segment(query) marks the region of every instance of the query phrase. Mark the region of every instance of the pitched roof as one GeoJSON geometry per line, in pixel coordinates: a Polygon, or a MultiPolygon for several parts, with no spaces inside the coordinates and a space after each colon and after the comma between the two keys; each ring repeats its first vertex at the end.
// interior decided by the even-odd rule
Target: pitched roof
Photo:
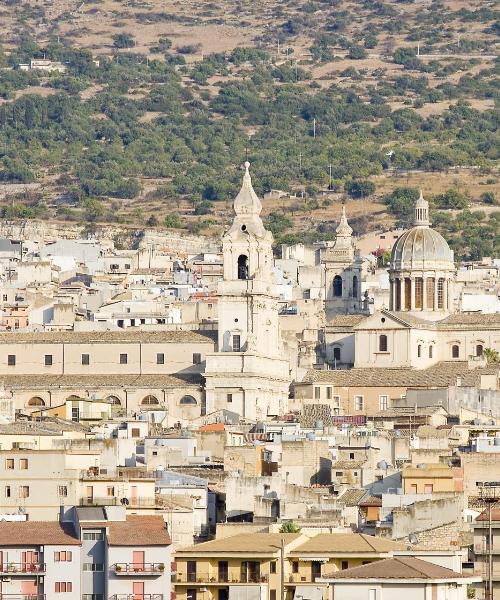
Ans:
{"type": "Polygon", "coordinates": [[[461,386],[479,386],[481,375],[500,374],[500,365],[496,364],[470,369],[466,361],[442,361],[426,369],[405,368],[362,368],[327,370],[309,370],[301,383],[324,383],[342,387],[395,387],[414,388],[446,387],[456,384],[456,378],[461,377],[461,386]]]}
{"type": "Polygon", "coordinates": [[[429,580],[456,579],[468,578],[468,576],[456,572],[444,567],[419,559],[411,557],[396,557],[373,562],[369,564],[361,566],[343,570],[324,576],[324,578],[339,580],[346,579],[402,579],[407,580],[416,579],[420,580],[425,579],[429,580]]]}
{"type": "Polygon", "coordinates": [[[198,431],[203,432],[217,432],[224,431],[225,429],[225,424],[223,423],[213,423],[205,425],[199,427],[198,431]]]}
{"type": "Polygon", "coordinates": [[[213,344],[215,339],[214,332],[208,331],[173,330],[163,330],[162,331],[132,330],[114,331],[54,331],[32,332],[0,332],[0,343],[51,343],[86,344],[139,342],[146,343],[198,343],[213,344]]]}
{"type": "Polygon", "coordinates": [[[26,544],[35,545],[80,545],[80,541],[77,537],[71,524],[61,524],[56,521],[30,521],[14,522],[0,521],[0,547],[5,546],[25,546],[26,544]]]}
{"type": "MultiPolygon", "coordinates": [[[[494,521],[500,521],[500,507],[496,508],[492,507],[491,512],[491,520],[494,521]]],[[[488,511],[489,510],[484,510],[476,519],[476,521],[487,521],[489,520],[488,511]]]]}
{"type": "Polygon", "coordinates": [[[362,499],[368,493],[363,489],[353,488],[346,490],[338,499],[338,503],[348,507],[353,506],[357,506],[362,499]]]}
{"type": "Polygon", "coordinates": [[[354,533],[327,533],[316,535],[304,543],[296,547],[290,554],[295,555],[301,555],[305,553],[366,553],[382,553],[405,549],[405,545],[401,543],[384,538],[354,533]]]}
{"type": "Polygon", "coordinates": [[[359,469],[365,464],[366,460],[339,460],[332,464],[332,469],[341,469],[345,470],[352,469],[359,469]]]}
{"type": "Polygon", "coordinates": [[[341,330],[350,329],[362,322],[366,317],[366,315],[335,315],[332,319],[327,322],[325,329],[328,332],[332,332],[337,330],[341,330]]]}
{"type": "Polygon", "coordinates": [[[61,388],[84,387],[93,389],[97,388],[122,387],[144,387],[161,388],[165,386],[173,386],[200,385],[203,377],[197,373],[180,373],[176,374],[152,374],[142,375],[128,374],[120,375],[116,374],[112,375],[12,375],[3,376],[2,381],[7,389],[20,389],[27,388],[34,389],[61,388]]]}
{"type": "Polygon", "coordinates": [[[111,521],[105,520],[94,522],[88,522],[81,524],[83,528],[108,528],[108,542],[110,546],[165,546],[171,544],[171,539],[168,533],[164,519],[161,515],[127,515],[126,521],[111,521]]]}
{"type": "Polygon", "coordinates": [[[285,545],[301,537],[300,533],[291,534],[271,533],[254,533],[250,535],[243,533],[225,538],[217,539],[181,549],[177,552],[187,552],[196,554],[219,552],[225,553],[230,552],[242,552],[247,553],[251,552],[258,553],[274,553],[280,550],[281,546],[281,539],[285,539],[285,545]]]}

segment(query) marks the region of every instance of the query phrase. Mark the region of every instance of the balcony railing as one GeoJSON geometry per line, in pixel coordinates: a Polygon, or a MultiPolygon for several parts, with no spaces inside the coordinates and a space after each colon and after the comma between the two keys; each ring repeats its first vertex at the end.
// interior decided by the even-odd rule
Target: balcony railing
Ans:
{"type": "Polygon", "coordinates": [[[194,583],[207,585],[207,584],[230,583],[241,584],[256,583],[267,583],[269,580],[269,575],[265,574],[249,574],[245,575],[228,573],[229,574],[192,573],[184,574],[179,572],[174,578],[174,583],[194,583]]]}
{"type": "Polygon", "coordinates": [[[0,593],[0,600],[46,600],[46,594],[8,594],[0,593]]]}
{"type": "Polygon", "coordinates": [[[110,595],[109,600],[163,600],[164,596],[163,594],[115,594],[111,596],[110,595]]]}
{"type": "Polygon", "coordinates": [[[116,575],[150,576],[163,574],[165,570],[165,563],[146,563],[142,564],[126,563],[117,563],[112,567],[116,575]]]}
{"type": "Polygon", "coordinates": [[[125,496],[121,498],[110,496],[108,497],[94,497],[80,498],[80,506],[117,506],[121,505],[133,507],[156,507],[156,499],[153,497],[140,497],[134,498],[125,496]]]}
{"type": "MultiPolygon", "coordinates": [[[[6,563],[0,564],[0,574],[18,574],[22,575],[29,574],[41,574],[45,572],[46,568],[45,563],[16,563],[10,562],[6,563]]],[[[0,600],[1,600],[1,593],[0,595],[0,600]]]]}

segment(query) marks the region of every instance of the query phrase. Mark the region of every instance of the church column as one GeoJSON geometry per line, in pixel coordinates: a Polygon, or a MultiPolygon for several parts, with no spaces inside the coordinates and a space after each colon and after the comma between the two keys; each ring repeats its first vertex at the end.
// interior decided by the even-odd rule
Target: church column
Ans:
{"type": "Polygon", "coordinates": [[[390,295],[389,310],[393,311],[394,310],[395,298],[394,291],[395,293],[395,281],[390,281],[390,295]]]}
{"type": "Polygon", "coordinates": [[[405,278],[403,274],[401,274],[399,279],[400,281],[400,295],[401,299],[400,304],[400,310],[403,311],[405,310],[406,303],[405,292],[405,286],[406,288],[405,282],[405,278]]]}

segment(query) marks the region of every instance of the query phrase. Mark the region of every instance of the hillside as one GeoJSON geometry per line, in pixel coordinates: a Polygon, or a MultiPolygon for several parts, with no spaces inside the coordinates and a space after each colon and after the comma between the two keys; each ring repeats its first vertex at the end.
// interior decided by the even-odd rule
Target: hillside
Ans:
{"type": "Polygon", "coordinates": [[[462,258],[499,254],[498,103],[500,13],[493,2],[312,1],[203,2],[158,0],[21,2],[6,0],[0,3],[0,175],[3,218],[40,218],[74,221],[93,229],[99,222],[173,227],[216,236],[228,219],[228,202],[239,186],[241,164],[248,156],[258,193],[280,188],[292,196],[264,202],[270,225],[280,241],[331,237],[341,201],[345,199],[357,233],[408,221],[408,209],[419,187],[435,204],[434,220],[462,258]],[[35,57],[61,62],[65,73],[18,69],[35,57]]]}

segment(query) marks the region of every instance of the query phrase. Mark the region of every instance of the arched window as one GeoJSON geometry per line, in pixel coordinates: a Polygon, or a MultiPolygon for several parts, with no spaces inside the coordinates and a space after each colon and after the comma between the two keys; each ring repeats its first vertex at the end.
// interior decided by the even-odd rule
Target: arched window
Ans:
{"type": "Polygon", "coordinates": [[[417,350],[417,354],[418,358],[420,358],[422,353],[422,346],[420,345],[418,345],[417,350]]]}
{"type": "Polygon", "coordinates": [[[383,334],[379,336],[379,351],[382,352],[386,352],[388,349],[388,340],[386,335],[384,334],[383,334]]]}
{"type": "Polygon", "coordinates": [[[429,347],[429,358],[433,358],[433,347],[431,344],[429,347]]]}
{"type": "Polygon", "coordinates": [[[333,293],[334,297],[341,297],[342,295],[342,290],[343,286],[342,277],[338,275],[336,275],[333,280],[333,293]]]}
{"type": "Polygon", "coordinates": [[[453,345],[452,346],[452,358],[459,358],[460,348],[459,350],[459,345],[455,344],[453,345]]]}
{"type": "Polygon", "coordinates": [[[341,360],[341,351],[340,347],[334,347],[333,350],[333,356],[334,360],[339,361],[341,360]]]}
{"type": "Polygon", "coordinates": [[[105,399],[113,405],[117,405],[121,406],[121,402],[119,398],[117,396],[111,395],[105,399]]]}
{"type": "Polygon", "coordinates": [[[355,274],[353,277],[352,284],[352,297],[356,298],[358,295],[358,278],[355,274]]]}
{"type": "Polygon", "coordinates": [[[148,395],[142,399],[141,404],[142,405],[146,406],[147,405],[159,405],[159,401],[158,400],[155,396],[151,395],[148,395]]]}
{"type": "Polygon", "coordinates": [[[477,346],[476,344],[476,356],[479,357],[483,355],[484,348],[482,344],[478,344],[477,346]]]}
{"type": "Polygon", "coordinates": [[[248,278],[248,257],[245,255],[240,255],[238,258],[238,279],[243,280],[249,279],[248,278]]]}
{"type": "Polygon", "coordinates": [[[45,403],[43,399],[39,397],[32,397],[28,402],[28,406],[45,406],[45,403]]]}
{"type": "Polygon", "coordinates": [[[180,400],[180,405],[196,405],[197,403],[196,399],[193,396],[189,395],[184,395],[180,400]]]}

